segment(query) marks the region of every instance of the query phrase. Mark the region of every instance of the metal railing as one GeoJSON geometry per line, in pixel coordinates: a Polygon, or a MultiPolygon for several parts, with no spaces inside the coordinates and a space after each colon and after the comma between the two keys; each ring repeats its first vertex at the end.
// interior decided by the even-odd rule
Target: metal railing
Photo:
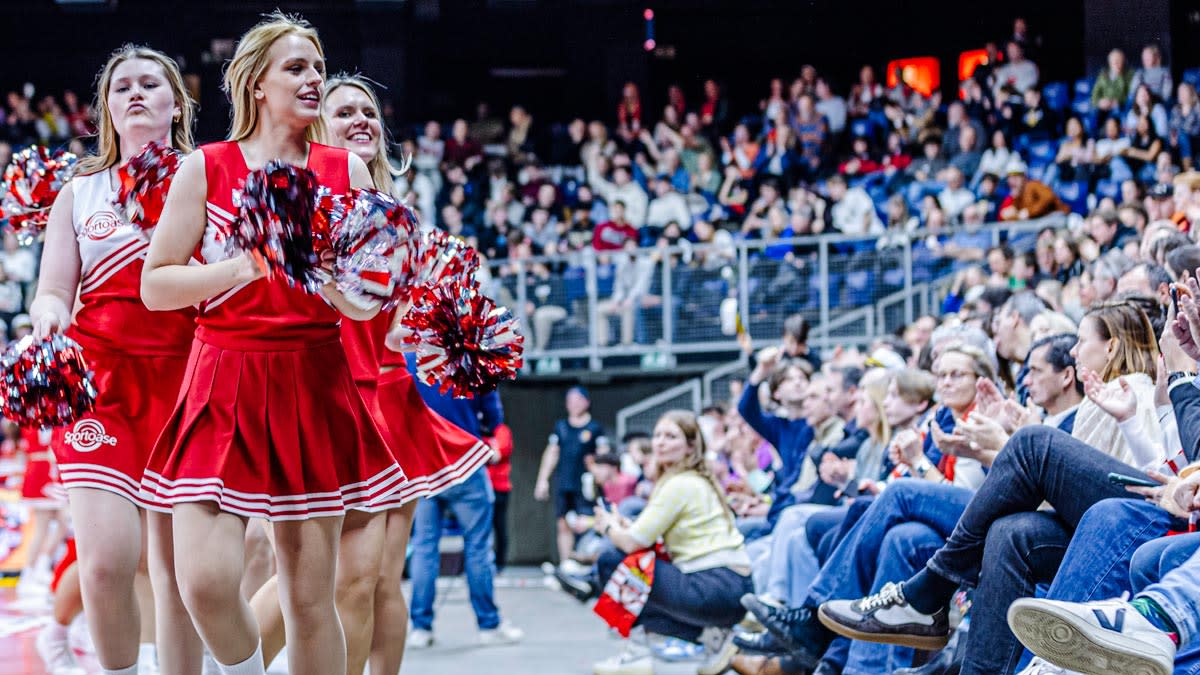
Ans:
{"type": "Polygon", "coordinates": [[[666,390],[619,410],[616,417],[616,431],[618,440],[624,437],[627,432],[632,429],[651,433],[654,425],[662,414],[668,410],[679,409],[698,411],[702,405],[701,380],[696,378],[666,390]]]}
{"type": "MultiPolygon", "coordinates": [[[[614,366],[636,366],[646,370],[668,370],[685,357],[700,362],[725,360],[738,350],[736,327],[738,322],[756,338],[773,340],[781,333],[784,318],[797,312],[807,316],[814,327],[809,342],[817,350],[837,345],[862,346],[937,308],[952,278],[951,266],[940,260],[915,256],[916,243],[931,234],[923,229],[906,235],[908,244],[876,251],[877,237],[826,235],[769,241],[755,240],[733,241],[725,245],[680,245],[639,250],[631,260],[627,252],[596,252],[589,248],[573,254],[489,262],[489,291],[518,316],[526,336],[526,369],[534,373],[552,373],[564,369],[602,370],[614,366]],[[622,296],[622,288],[636,289],[622,296]]],[[[1057,214],[1035,221],[983,225],[992,243],[1018,241],[1031,248],[1035,233],[1044,227],[1062,227],[1066,218],[1057,214]]],[[[950,236],[964,230],[952,227],[942,233],[950,236]]]]}

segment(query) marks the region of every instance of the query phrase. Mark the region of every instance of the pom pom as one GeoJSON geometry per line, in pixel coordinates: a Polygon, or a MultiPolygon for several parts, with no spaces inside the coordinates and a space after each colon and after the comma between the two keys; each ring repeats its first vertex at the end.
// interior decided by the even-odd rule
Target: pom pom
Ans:
{"type": "Polygon", "coordinates": [[[148,236],[150,230],[158,223],[170,185],[181,160],[181,152],[157,142],[151,142],[145,146],[141,152],[118,169],[119,188],[114,203],[119,214],[139,232],[148,236]]]}
{"type": "Polygon", "coordinates": [[[424,289],[434,285],[447,284],[475,288],[479,285],[474,277],[480,265],[478,253],[464,241],[439,230],[418,231],[402,249],[397,261],[400,301],[415,302],[424,289]]]}
{"type": "Polygon", "coordinates": [[[79,344],[65,335],[54,334],[42,340],[36,340],[30,335],[13,344],[0,356],[5,394],[2,410],[5,417],[24,427],[56,427],[72,423],[85,413],[94,409],[97,390],[79,344]]]}
{"type": "Polygon", "coordinates": [[[31,146],[15,154],[5,172],[3,195],[0,199],[0,218],[8,219],[8,225],[22,245],[29,245],[40,239],[44,233],[51,206],[64,186],[71,178],[75,170],[77,159],[74,154],[58,151],[53,155],[43,146],[31,146]]]}
{"type": "Polygon", "coordinates": [[[413,236],[413,223],[406,213],[408,209],[385,193],[370,189],[354,190],[347,198],[325,198],[318,206],[318,223],[328,219],[330,247],[334,256],[333,276],[339,290],[349,301],[363,308],[378,304],[388,311],[401,301],[398,283],[398,265],[394,263],[398,248],[413,236]]]}
{"type": "Polygon", "coordinates": [[[440,283],[425,287],[413,308],[402,318],[402,326],[409,331],[405,341],[416,346],[417,377],[423,382],[459,397],[471,398],[493,391],[502,380],[514,378],[523,364],[523,336],[517,331],[517,321],[506,308],[498,306],[474,287],[440,283]]]}
{"type": "Polygon", "coordinates": [[[325,279],[319,268],[312,229],[317,198],[317,180],[313,172],[276,160],[247,176],[242,190],[233,194],[238,213],[228,232],[227,249],[230,254],[249,252],[268,276],[282,275],[291,285],[300,287],[311,293],[316,293],[325,279]]]}

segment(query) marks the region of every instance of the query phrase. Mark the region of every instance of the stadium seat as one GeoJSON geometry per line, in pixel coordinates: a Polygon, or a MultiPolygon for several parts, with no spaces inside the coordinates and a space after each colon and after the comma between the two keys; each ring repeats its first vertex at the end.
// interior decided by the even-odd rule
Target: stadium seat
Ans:
{"type": "Polygon", "coordinates": [[[1028,144],[1027,149],[1027,160],[1030,168],[1035,166],[1044,167],[1053,162],[1057,153],[1057,144],[1053,141],[1035,141],[1028,144]]]}
{"type": "Polygon", "coordinates": [[[853,137],[870,137],[871,133],[871,126],[869,121],[865,119],[858,119],[851,122],[851,132],[853,137]]]}
{"type": "Polygon", "coordinates": [[[1072,212],[1083,215],[1087,212],[1088,185],[1086,181],[1075,181],[1073,182],[1063,182],[1059,184],[1058,193],[1064,202],[1071,208],[1072,212]]]}
{"type": "Polygon", "coordinates": [[[1077,100],[1081,98],[1086,98],[1090,100],[1093,84],[1093,80],[1090,78],[1083,78],[1076,80],[1074,86],[1074,98],[1077,100]]]}
{"type": "Polygon", "coordinates": [[[1086,117],[1090,116],[1091,110],[1090,98],[1077,98],[1072,102],[1071,107],[1072,112],[1080,116],[1086,117]]]}
{"type": "Polygon", "coordinates": [[[1109,179],[1104,179],[1097,183],[1095,192],[1099,198],[1109,197],[1115,200],[1119,200],[1121,191],[1120,184],[1116,181],[1109,179]]]}
{"type": "Polygon", "coordinates": [[[1200,67],[1193,67],[1183,71],[1181,80],[1190,84],[1194,87],[1200,88],[1200,67]]]}
{"type": "Polygon", "coordinates": [[[1043,97],[1048,108],[1059,113],[1063,112],[1067,107],[1071,98],[1068,89],[1068,85],[1064,82],[1053,82],[1045,85],[1043,89],[1043,97]]]}

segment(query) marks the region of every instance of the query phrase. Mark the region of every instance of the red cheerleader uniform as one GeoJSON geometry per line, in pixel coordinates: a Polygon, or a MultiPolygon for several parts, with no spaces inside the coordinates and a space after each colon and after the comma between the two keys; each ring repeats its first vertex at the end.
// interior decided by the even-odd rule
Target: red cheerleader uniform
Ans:
{"type": "Polygon", "coordinates": [[[397,462],[404,467],[408,482],[384,503],[394,508],[417,498],[433,496],[465,480],[491,457],[490,447],[429,409],[420,397],[406,368],[403,355],[386,348],[384,342],[394,317],[392,312],[382,313],[368,322],[343,321],[342,339],[360,392],[397,462]],[[394,368],[380,373],[381,364],[394,368]]]}
{"type": "MultiPolygon", "coordinates": [[[[348,509],[376,510],[405,484],[405,474],[388,451],[354,382],[339,333],[340,314],[322,297],[289,286],[282,276],[241,284],[202,303],[193,344],[177,405],[156,444],[143,478],[142,489],[163,505],[212,501],[223,511],[276,521],[340,515],[348,509]]],[[[249,171],[237,142],[220,142],[201,147],[206,163],[208,220],[198,257],[206,264],[226,259],[224,233],[235,212],[232,192],[242,186],[249,171]]],[[[312,143],[307,166],[335,195],[350,188],[348,152],[312,143]]]]}
{"type": "Polygon", "coordinates": [[[140,298],[140,279],[149,242],[115,214],[116,181],[109,170],[72,179],[73,219],[81,264],[78,311],[67,333],[82,345],[99,393],[94,411],[65,427],[54,450],[65,488],[94,488],[118,494],[141,506],[147,506],[139,488],[149,453],[172,408],[179,390],[194,329],[194,309],[150,313],[140,298]]]}
{"type": "Polygon", "coordinates": [[[54,462],[51,442],[55,432],[50,429],[39,429],[23,428],[21,434],[24,443],[27,460],[22,485],[22,501],[27,505],[36,507],[61,506],[66,498],[54,462]]]}

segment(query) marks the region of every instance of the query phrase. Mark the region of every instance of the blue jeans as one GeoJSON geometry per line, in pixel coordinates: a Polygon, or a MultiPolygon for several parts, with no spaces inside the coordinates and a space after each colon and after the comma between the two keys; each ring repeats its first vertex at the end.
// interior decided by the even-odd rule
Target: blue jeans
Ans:
{"type": "Polygon", "coordinates": [[[442,531],[442,513],[447,510],[452,513],[463,530],[465,567],[470,601],[480,630],[489,630],[500,626],[500,615],[494,600],[493,580],[496,571],[492,541],[492,520],[494,493],[486,471],[479,470],[461,484],[451,487],[435,497],[420,500],[414,517],[413,552],[409,567],[412,581],[411,618],[414,628],[428,631],[432,630],[437,579],[440,566],[439,542],[442,531]]]}
{"type": "MultiPolygon", "coordinates": [[[[1106,476],[1111,472],[1144,478],[1144,473],[1096,450],[1057,429],[1038,426],[1021,429],[1011,438],[997,457],[985,481],[965,510],[943,548],[936,553],[927,565],[930,570],[942,577],[963,586],[975,586],[984,562],[984,550],[989,530],[995,522],[1007,515],[1035,511],[1044,500],[1055,508],[1055,515],[1071,532],[1076,528],[1087,510],[1104,499],[1129,497],[1130,493],[1121,486],[1110,483],[1106,476]]],[[[978,624],[973,624],[972,637],[979,635],[978,624]]]]}
{"type": "MultiPolygon", "coordinates": [[[[914,479],[903,479],[893,483],[875,499],[862,517],[837,546],[810,587],[805,604],[814,608],[829,600],[858,598],[867,595],[874,584],[878,570],[886,567],[892,562],[882,559],[883,539],[892,528],[905,523],[915,522],[925,524],[944,538],[950,535],[973,494],[969,489],[914,479]]],[[[900,574],[887,580],[900,582],[908,577],[900,574]]]]}
{"type": "MultiPolygon", "coordinates": [[[[1141,546],[1134,554],[1130,567],[1130,580],[1135,591],[1147,588],[1160,581],[1170,572],[1186,563],[1200,548],[1200,532],[1182,535],[1159,538],[1141,546]]],[[[1197,675],[1200,671],[1200,645],[1188,645],[1184,644],[1176,657],[1174,673],[1178,675],[1197,675]]]]}
{"type": "MultiPolygon", "coordinates": [[[[724,567],[685,573],[671,563],[660,560],[655,563],[653,583],[649,597],[636,623],[648,632],[676,637],[693,642],[698,640],[705,627],[731,627],[746,615],[740,603],[741,596],[754,591],[751,578],[724,567]]],[[[601,589],[628,554],[609,544],[601,554],[596,564],[601,589]]]]}
{"type": "Polygon", "coordinates": [[[760,586],[756,569],[756,588],[778,600],[792,600],[790,590],[794,585],[805,589],[819,571],[819,565],[815,553],[808,544],[806,525],[810,517],[831,507],[823,505],[799,504],[787,508],[783,511],[770,537],[764,539],[770,541],[770,551],[767,557],[767,566],[764,585],[760,586]]]}

